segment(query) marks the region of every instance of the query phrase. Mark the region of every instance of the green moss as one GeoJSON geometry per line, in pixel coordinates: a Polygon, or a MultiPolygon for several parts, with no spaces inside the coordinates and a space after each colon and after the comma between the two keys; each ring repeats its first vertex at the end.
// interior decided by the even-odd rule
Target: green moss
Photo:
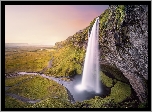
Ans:
{"type": "Polygon", "coordinates": [[[108,87],[112,87],[113,86],[113,82],[112,78],[110,78],[103,73],[104,72],[100,71],[101,79],[102,83],[108,87]]]}
{"type": "Polygon", "coordinates": [[[146,108],[147,107],[147,103],[140,103],[138,106],[138,108],[146,108]]]}
{"type": "Polygon", "coordinates": [[[125,16],[125,9],[124,5],[118,5],[118,8],[117,6],[115,13],[116,11],[116,18],[115,18],[117,21],[117,28],[118,30],[125,16]]]}
{"type": "Polygon", "coordinates": [[[19,76],[5,79],[5,86],[13,86],[18,83],[23,81],[24,80],[32,77],[34,75],[26,75],[22,76],[19,76]]]}
{"type": "Polygon", "coordinates": [[[116,81],[118,82],[114,85],[115,86],[111,88],[111,92],[110,96],[106,97],[106,99],[110,99],[108,98],[113,99],[114,99],[114,101],[118,103],[121,102],[127,98],[131,95],[131,89],[129,85],[125,83],[123,83],[119,81],[116,81]]]}
{"type": "Polygon", "coordinates": [[[104,14],[103,12],[100,16],[100,30],[105,29],[107,27],[108,19],[110,14],[110,10],[108,9],[107,8],[104,12],[104,14]]]}
{"type": "Polygon", "coordinates": [[[72,108],[73,107],[71,103],[66,100],[65,100],[58,98],[48,98],[46,99],[41,101],[31,106],[28,107],[31,108],[72,108]]]}
{"type": "Polygon", "coordinates": [[[21,101],[15,99],[9,96],[5,96],[5,108],[28,108],[26,107],[31,105],[32,104],[25,103],[21,101]]]}
{"type": "Polygon", "coordinates": [[[113,101],[115,100],[109,97],[105,98],[98,97],[100,96],[94,96],[96,97],[89,100],[85,100],[81,102],[77,102],[74,104],[74,108],[138,108],[138,104],[137,100],[129,101],[120,102],[120,103],[113,101]]]}
{"type": "Polygon", "coordinates": [[[78,102],[73,105],[77,108],[116,108],[117,107],[117,103],[116,103],[111,99],[105,99],[98,96],[94,96],[96,97],[89,100],[85,100],[82,102],[78,102]]]}
{"type": "Polygon", "coordinates": [[[62,97],[60,98],[66,99],[68,98],[67,93],[65,88],[56,82],[52,80],[49,80],[40,76],[36,76],[27,81],[17,86],[14,86],[8,90],[6,91],[8,92],[16,94],[20,94],[18,95],[32,99],[44,99],[49,96],[53,97],[57,96],[58,97],[62,97]]]}
{"type": "Polygon", "coordinates": [[[83,62],[85,54],[86,53],[82,50],[73,46],[68,46],[68,45],[60,49],[52,54],[53,58],[53,61],[52,68],[48,69],[49,75],[56,76],[54,77],[67,76],[71,76],[77,74],[81,74],[82,72],[82,65],[81,65],[83,62]]]}
{"type": "Polygon", "coordinates": [[[133,101],[128,101],[119,103],[119,107],[122,108],[138,108],[138,101],[136,100],[131,100],[133,101]]]}
{"type": "Polygon", "coordinates": [[[128,83],[128,79],[123,76],[122,72],[115,67],[114,66],[106,65],[101,65],[101,69],[103,72],[107,72],[113,75],[115,79],[120,80],[118,81],[122,81],[128,83]]]}
{"type": "Polygon", "coordinates": [[[96,18],[94,18],[92,22],[91,20],[89,27],[89,31],[91,31],[92,28],[94,23],[95,23],[96,18]]]}
{"type": "Polygon", "coordinates": [[[117,81],[116,79],[113,80],[115,84],[117,81]]]}

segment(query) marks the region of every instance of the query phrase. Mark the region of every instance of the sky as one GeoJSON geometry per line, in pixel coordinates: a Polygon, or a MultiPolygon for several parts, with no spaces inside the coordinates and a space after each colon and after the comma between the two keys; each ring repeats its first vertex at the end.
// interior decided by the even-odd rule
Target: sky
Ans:
{"type": "Polygon", "coordinates": [[[89,25],[91,21],[102,13],[108,8],[108,5],[5,5],[5,43],[23,43],[36,44],[49,45],[53,45],[57,42],[63,41],[64,40],[70,36],[74,35],[76,32],[83,29],[89,25]]]}

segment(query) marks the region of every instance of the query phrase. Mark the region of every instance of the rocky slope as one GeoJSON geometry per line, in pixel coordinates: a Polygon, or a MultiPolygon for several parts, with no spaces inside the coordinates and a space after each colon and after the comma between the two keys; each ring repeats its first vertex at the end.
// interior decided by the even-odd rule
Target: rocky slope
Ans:
{"type": "MultiPolygon", "coordinates": [[[[136,93],[138,97],[141,102],[147,102],[148,96],[147,98],[148,92],[148,87],[147,83],[148,79],[148,6],[144,5],[110,5],[108,9],[103,13],[99,16],[100,18],[99,46],[100,50],[100,61],[101,69],[103,72],[107,72],[121,76],[125,76],[125,77],[129,82],[136,93]]],[[[75,64],[73,63],[77,63],[78,65],[70,71],[68,68],[70,66],[69,64],[65,70],[63,71],[69,70],[68,74],[69,73],[76,73],[80,67],[79,65],[81,65],[81,70],[79,70],[79,73],[81,73],[83,66],[84,58],[88,40],[88,30],[90,31],[95,19],[90,23],[90,25],[89,26],[82,30],[81,30],[72,36],[69,37],[64,41],[56,43],[55,47],[60,51],[60,50],[68,48],[73,47],[73,52],[78,53],[83,56],[78,55],[69,60],[71,65],[72,62],[74,66],[75,64]],[[84,51],[82,52],[79,51],[84,51]]],[[[57,66],[56,61],[55,61],[51,68],[58,67],[60,73],[62,70],[59,64],[57,66]]],[[[50,68],[50,73],[55,73],[52,68],[51,70],[50,68]]],[[[72,52],[69,52],[69,56],[70,54],[72,52]]],[[[60,63],[62,63],[61,60],[60,63]]]]}
{"type": "Polygon", "coordinates": [[[118,26],[118,22],[116,21],[117,11],[116,13],[117,7],[118,6],[110,6],[109,8],[111,13],[112,13],[109,19],[108,20],[108,24],[114,25],[106,28],[106,34],[102,36],[102,39],[100,51],[104,57],[105,58],[101,58],[101,63],[103,67],[105,63],[103,65],[102,62],[106,62],[107,65],[111,66],[115,66],[115,68],[120,70],[123,74],[129,81],[135,91],[141,102],[145,102],[147,99],[147,85],[146,83],[148,79],[148,11],[147,6],[125,6],[125,16],[120,26],[118,26]],[[104,47],[105,48],[107,49],[105,51],[104,47]]]}

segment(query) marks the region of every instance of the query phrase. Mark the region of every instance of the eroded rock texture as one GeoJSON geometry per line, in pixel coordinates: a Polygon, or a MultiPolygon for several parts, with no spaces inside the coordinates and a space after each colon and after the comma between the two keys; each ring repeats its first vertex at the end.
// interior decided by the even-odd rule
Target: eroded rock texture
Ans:
{"type": "Polygon", "coordinates": [[[121,16],[121,12],[119,16],[116,10],[117,8],[118,7],[113,5],[108,7],[110,11],[107,25],[107,26],[109,26],[104,29],[104,35],[102,35],[100,45],[100,47],[101,63],[103,67],[105,63],[109,65],[114,66],[123,73],[123,74],[129,81],[133,88],[137,94],[138,97],[141,102],[146,102],[147,100],[147,93],[148,67],[148,6],[144,5],[128,5],[124,7],[124,13],[125,11],[124,17],[121,22],[117,23],[121,16]]]}

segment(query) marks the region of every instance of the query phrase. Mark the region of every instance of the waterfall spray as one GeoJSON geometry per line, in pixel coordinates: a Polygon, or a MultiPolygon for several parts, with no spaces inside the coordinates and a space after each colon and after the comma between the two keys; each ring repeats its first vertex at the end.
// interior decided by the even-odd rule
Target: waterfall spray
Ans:
{"type": "Polygon", "coordinates": [[[81,84],[77,86],[77,89],[81,90],[92,91],[96,91],[94,92],[99,93],[101,92],[100,83],[99,64],[99,49],[98,45],[99,31],[99,17],[97,17],[95,22],[92,28],[91,33],[88,32],[89,36],[88,34],[88,43],[87,47],[85,60],[84,65],[83,71],[82,80],[81,84]]]}

